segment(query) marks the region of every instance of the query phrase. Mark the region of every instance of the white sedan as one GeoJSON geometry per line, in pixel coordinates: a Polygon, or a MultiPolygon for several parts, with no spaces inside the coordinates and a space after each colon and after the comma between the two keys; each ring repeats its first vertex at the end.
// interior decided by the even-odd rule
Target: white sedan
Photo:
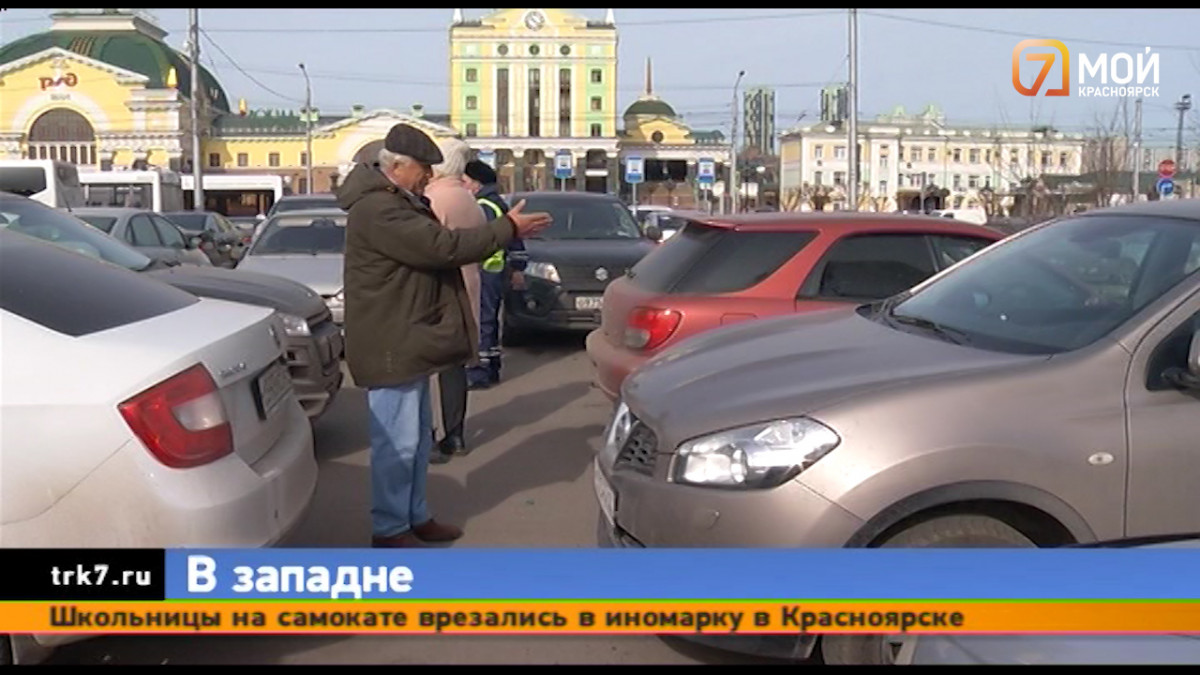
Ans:
{"type": "MultiPolygon", "coordinates": [[[[0,320],[2,373],[0,387],[0,545],[4,548],[88,548],[261,547],[276,544],[297,524],[313,498],[317,476],[311,427],[293,392],[283,358],[283,329],[271,309],[197,297],[132,272],[0,227],[0,320]]],[[[81,636],[16,636],[11,645],[0,635],[0,647],[19,660],[36,659],[46,648],[81,636]]]]}

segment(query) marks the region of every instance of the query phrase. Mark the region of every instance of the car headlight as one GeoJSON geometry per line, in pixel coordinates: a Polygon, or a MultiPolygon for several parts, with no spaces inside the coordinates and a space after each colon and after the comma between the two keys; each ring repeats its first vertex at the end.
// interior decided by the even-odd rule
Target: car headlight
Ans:
{"type": "Polygon", "coordinates": [[[674,482],[701,486],[750,489],[775,487],[792,479],[838,446],[841,439],[833,430],[809,418],[794,418],[752,425],[713,434],[686,442],[679,448],[673,461],[671,477],[674,482]]]}
{"type": "Polygon", "coordinates": [[[344,288],[337,293],[337,294],[332,297],[334,301],[340,304],[344,303],[345,299],[344,294],[344,288]]]}
{"type": "Polygon", "coordinates": [[[561,278],[557,269],[554,264],[542,262],[531,262],[527,264],[525,271],[526,275],[544,279],[556,283],[561,283],[561,278]]]}
{"type": "Polygon", "coordinates": [[[627,405],[622,401],[617,407],[605,436],[605,447],[608,453],[614,456],[620,449],[628,438],[632,427],[632,415],[627,405]]]}
{"type": "Polygon", "coordinates": [[[284,313],[280,313],[280,317],[287,335],[293,337],[306,337],[311,335],[310,329],[306,320],[301,317],[284,313]]]}

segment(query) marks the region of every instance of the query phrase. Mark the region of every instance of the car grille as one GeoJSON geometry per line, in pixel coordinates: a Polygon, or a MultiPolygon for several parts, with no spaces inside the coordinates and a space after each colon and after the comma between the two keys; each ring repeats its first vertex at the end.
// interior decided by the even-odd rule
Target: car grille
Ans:
{"type": "Polygon", "coordinates": [[[658,452],[658,441],[654,432],[642,422],[635,420],[631,427],[629,436],[620,450],[614,463],[614,470],[627,469],[646,475],[653,475],[658,452]]]}
{"type": "Polygon", "coordinates": [[[603,291],[611,281],[625,274],[627,270],[622,266],[591,265],[585,266],[559,266],[559,272],[562,284],[568,290],[587,291],[603,291]],[[597,279],[596,272],[600,269],[604,269],[607,276],[604,280],[597,279]]]}

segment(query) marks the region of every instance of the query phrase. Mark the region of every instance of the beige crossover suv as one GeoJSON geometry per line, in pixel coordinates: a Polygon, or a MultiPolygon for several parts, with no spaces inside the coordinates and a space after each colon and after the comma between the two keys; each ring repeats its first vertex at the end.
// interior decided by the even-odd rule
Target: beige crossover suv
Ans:
{"type": "MultiPolygon", "coordinates": [[[[627,381],[595,468],[600,545],[628,547],[1042,547],[1200,530],[1200,200],[1174,200],[1093,211],[1037,226],[991,246],[892,299],[863,307],[747,323],[698,336],[648,362],[627,381]]],[[[892,641],[882,636],[824,637],[821,650],[827,662],[869,664],[893,659],[892,641]]],[[[816,643],[811,637],[781,636],[744,645],[723,637],[726,648],[807,657],[816,643]]]]}

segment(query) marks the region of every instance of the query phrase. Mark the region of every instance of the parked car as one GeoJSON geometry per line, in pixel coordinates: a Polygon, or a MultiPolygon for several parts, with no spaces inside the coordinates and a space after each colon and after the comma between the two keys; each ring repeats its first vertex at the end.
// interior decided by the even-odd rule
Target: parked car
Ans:
{"type": "Polygon", "coordinates": [[[279,312],[285,331],[287,365],[299,400],[309,417],[315,419],[327,410],[340,390],[342,382],[341,357],[344,351],[342,333],[334,323],[330,311],[317,294],[305,286],[287,279],[240,270],[191,266],[168,266],[62,212],[23,197],[0,193],[0,228],[38,238],[145,275],[198,296],[269,307],[279,312]]]}
{"type": "Polygon", "coordinates": [[[285,212],[272,217],[265,222],[263,229],[239,264],[239,269],[264,273],[287,278],[307,286],[322,297],[332,313],[334,321],[340,326],[344,324],[343,266],[345,247],[345,230],[348,214],[340,209],[285,212]]]}
{"type": "Polygon", "coordinates": [[[183,264],[211,266],[211,261],[205,249],[213,247],[211,243],[198,236],[186,237],[179,227],[161,215],[149,210],[132,208],[111,208],[89,207],[72,209],[71,214],[104,232],[139,249],[148,256],[168,264],[183,264]]]}
{"type": "MultiPolygon", "coordinates": [[[[1200,634],[1108,635],[980,635],[960,634],[938,635],[909,634],[898,639],[896,665],[1200,665],[1200,634]]],[[[1136,540],[1120,540],[1093,546],[1108,548],[1155,548],[1178,549],[1182,555],[1191,555],[1195,549],[1200,549],[1200,536],[1188,534],[1152,538],[1148,541],[1136,540]]]]}
{"type": "MultiPolygon", "coordinates": [[[[1193,480],[1200,470],[1200,273],[1200,200],[1171,200],[1087,212],[1025,230],[885,301],[742,324],[700,334],[657,356],[628,378],[595,469],[601,544],[630,547],[932,547],[936,548],[1052,546],[1200,530],[1200,500],[1193,480]],[[1134,262],[1133,275],[1095,274],[1113,254],[1134,262]]],[[[895,653],[883,636],[823,636],[821,654],[832,664],[867,664],[891,661],[895,653]]],[[[779,636],[757,642],[755,649],[806,657],[816,642],[812,636],[779,636]]]]}
{"type": "Polygon", "coordinates": [[[687,228],[642,260],[628,275],[613,282],[606,290],[601,327],[587,337],[587,350],[595,368],[597,386],[614,400],[625,377],[652,357],[691,336],[737,322],[848,305],[886,298],[909,288],[1002,238],[998,232],[957,221],[929,217],[845,213],[716,214],[690,214],[687,228]]]}
{"type": "Polygon", "coordinates": [[[339,209],[336,195],[332,193],[317,193],[313,194],[302,194],[286,195],[276,200],[264,218],[269,219],[274,216],[285,212],[333,209],[339,209]]]}
{"type": "MultiPolygon", "coordinates": [[[[3,330],[0,465],[0,544],[5,548],[243,548],[272,546],[282,541],[300,521],[314,496],[318,473],[311,428],[293,392],[283,360],[282,326],[271,309],[198,297],[147,277],[5,229],[0,232],[0,324],[3,330]]],[[[19,662],[37,661],[55,646],[90,636],[57,634],[0,637],[5,656],[19,662]]]]}
{"type": "Polygon", "coordinates": [[[223,215],[214,212],[180,211],[161,214],[183,231],[186,236],[191,237],[198,236],[214,246],[207,247],[205,251],[213,265],[230,268],[235,267],[251,240],[253,235],[244,232],[223,215]]]}
{"type": "Polygon", "coordinates": [[[604,293],[610,283],[623,275],[656,247],[656,240],[643,234],[626,206],[616,198],[608,195],[582,192],[533,192],[512,194],[510,204],[526,201],[526,212],[550,212],[554,223],[536,237],[526,240],[528,263],[524,274],[526,290],[506,289],[502,337],[506,344],[518,343],[532,332],[590,330],[599,326],[604,293]]]}

